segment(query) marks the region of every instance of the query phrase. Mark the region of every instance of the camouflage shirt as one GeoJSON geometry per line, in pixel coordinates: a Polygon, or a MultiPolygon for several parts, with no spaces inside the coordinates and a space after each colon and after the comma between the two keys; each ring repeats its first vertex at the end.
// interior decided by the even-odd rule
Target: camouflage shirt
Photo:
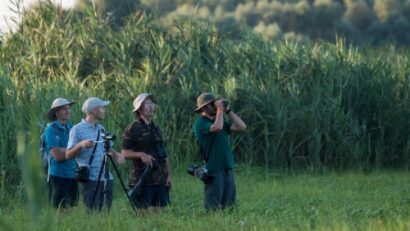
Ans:
{"type": "MultiPolygon", "coordinates": [[[[165,160],[167,156],[161,129],[153,123],[147,125],[142,119],[137,119],[129,125],[125,130],[122,139],[122,149],[128,150],[132,150],[136,152],[144,152],[154,157],[155,161],[150,174],[145,183],[147,185],[166,185],[167,181],[168,173],[165,160]]],[[[145,166],[140,159],[132,160],[129,185],[134,186],[138,182],[144,170],[145,166]]]]}

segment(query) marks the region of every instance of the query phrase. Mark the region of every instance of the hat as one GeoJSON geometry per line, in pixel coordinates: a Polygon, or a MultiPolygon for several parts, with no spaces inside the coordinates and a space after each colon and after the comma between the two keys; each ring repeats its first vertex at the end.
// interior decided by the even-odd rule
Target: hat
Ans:
{"type": "Polygon", "coordinates": [[[158,103],[153,94],[147,93],[143,93],[139,95],[138,95],[136,99],[133,102],[133,106],[134,108],[132,112],[134,112],[138,110],[139,110],[139,109],[146,98],[150,97],[155,103],[158,103]]]}
{"type": "Polygon", "coordinates": [[[195,112],[199,112],[201,108],[202,108],[208,104],[216,100],[215,96],[209,93],[204,93],[197,97],[197,109],[196,107],[195,112]]]}
{"type": "Polygon", "coordinates": [[[68,101],[67,99],[63,98],[58,98],[56,99],[55,99],[52,103],[51,107],[49,111],[53,110],[60,107],[68,105],[70,106],[76,103],[72,101],[68,101]]]}
{"type": "Polygon", "coordinates": [[[104,107],[110,104],[110,101],[104,101],[99,98],[95,97],[89,97],[84,103],[82,107],[82,111],[87,114],[91,112],[91,111],[97,107],[101,106],[104,107]]]}

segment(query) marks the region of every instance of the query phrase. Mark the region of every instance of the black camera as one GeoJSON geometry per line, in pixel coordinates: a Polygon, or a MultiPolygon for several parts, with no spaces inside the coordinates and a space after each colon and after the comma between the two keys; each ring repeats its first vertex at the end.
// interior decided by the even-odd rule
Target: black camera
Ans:
{"type": "Polygon", "coordinates": [[[75,173],[75,177],[77,181],[83,183],[87,183],[89,180],[90,170],[89,166],[80,166],[76,169],[75,173]]]}
{"type": "Polygon", "coordinates": [[[229,102],[227,100],[223,100],[222,102],[222,106],[225,108],[227,108],[229,106],[229,102]]]}
{"type": "Polygon", "coordinates": [[[102,139],[105,141],[114,141],[116,140],[116,136],[111,133],[104,130],[103,130],[101,134],[102,139]]]}
{"type": "Polygon", "coordinates": [[[213,179],[213,176],[209,174],[207,169],[204,167],[199,166],[195,164],[193,164],[189,166],[187,171],[188,173],[189,174],[198,178],[204,182],[206,183],[213,179]]]}
{"type": "MultiPolygon", "coordinates": [[[[220,99],[223,101],[221,103],[223,108],[227,108],[229,105],[229,101],[228,101],[224,99],[220,99]]],[[[214,106],[215,108],[215,105],[214,106]]]]}

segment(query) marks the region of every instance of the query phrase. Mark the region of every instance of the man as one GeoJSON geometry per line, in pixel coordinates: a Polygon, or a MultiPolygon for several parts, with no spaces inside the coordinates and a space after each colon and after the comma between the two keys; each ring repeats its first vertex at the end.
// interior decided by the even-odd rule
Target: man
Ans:
{"type": "Polygon", "coordinates": [[[51,187],[51,200],[53,207],[58,208],[60,207],[64,208],[76,205],[78,201],[78,186],[75,177],[75,170],[77,166],[76,161],[66,159],[66,149],[68,141],[70,129],[72,128],[72,124],[68,122],[70,117],[70,107],[76,102],[71,102],[63,98],[57,98],[52,103],[51,108],[48,113],[48,118],[51,122],[47,127],[45,131],[45,142],[47,150],[50,154],[48,175],[49,179],[49,187],[51,187]]]}
{"type": "Polygon", "coordinates": [[[242,119],[231,110],[226,100],[222,99],[217,100],[211,93],[202,93],[197,99],[197,104],[196,113],[200,113],[200,117],[197,118],[194,125],[194,133],[200,146],[204,153],[206,164],[205,166],[212,177],[211,181],[206,181],[204,190],[205,198],[205,207],[207,211],[218,209],[222,209],[228,206],[234,206],[236,199],[236,188],[233,170],[233,154],[230,145],[229,136],[232,131],[244,131],[246,126],[242,119]],[[227,122],[223,119],[225,115],[231,119],[232,123],[227,122]]]}
{"type": "Polygon", "coordinates": [[[136,198],[132,198],[138,208],[145,209],[152,207],[154,212],[160,211],[170,203],[169,192],[172,186],[172,182],[170,172],[170,163],[165,149],[164,140],[160,128],[154,124],[153,120],[155,116],[157,102],[153,94],[143,93],[136,98],[133,103],[135,116],[135,120],[124,131],[122,142],[122,154],[125,158],[132,161],[129,185],[133,187],[139,182],[146,166],[152,169],[142,187],[141,194],[136,198]]]}
{"type": "MultiPolygon", "coordinates": [[[[88,181],[83,183],[83,187],[82,191],[84,203],[89,210],[99,208],[101,202],[101,208],[109,209],[111,206],[113,197],[113,177],[111,173],[109,173],[109,178],[105,185],[107,185],[104,192],[104,187],[105,175],[103,171],[95,199],[93,204],[94,193],[97,185],[98,176],[103,160],[105,154],[102,139],[102,134],[104,131],[104,127],[97,123],[105,118],[106,107],[109,105],[110,101],[104,101],[96,97],[89,97],[84,103],[81,110],[86,114],[86,118],[72,128],[70,133],[66,155],[67,159],[71,159],[75,158],[80,166],[89,166],[89,176],[88,181]]],[[[119,153],[112,149],[110,149],[110,153],[119,164],[124,160],[119,153]]]]}

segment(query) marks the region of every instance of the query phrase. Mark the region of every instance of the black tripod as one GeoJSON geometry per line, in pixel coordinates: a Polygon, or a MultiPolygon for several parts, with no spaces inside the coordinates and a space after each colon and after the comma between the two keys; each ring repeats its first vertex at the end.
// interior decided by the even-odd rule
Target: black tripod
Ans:
{"type": "Polygon", "coordinates": [[[103,184],[103,190],[100,191],[99,210],[101,210],[103,205],[103,202],[106,201],[108,182],[110,177],[109,176],[109,165],[110,161],[120,182],[124,192],[126,195],[130,203],[132,208],[136,214],[137,215],[138,215],[135,204],[134,204],[132,200],[128,194],[128,191],[121,177],[117,167],[111,155],[109,154],[111,145],[110,142],[111,141],[115,140],[115,136],[112,136],[108,138],[106,134],[103,138],[104,138],[104,150],[105,152],[102,164],[99,173],[97,180],[97,184],[94,192],[91,207],[92,209],[97,195],[102,175],[104,168],[104,177],[105,179],[103,184]]]}

